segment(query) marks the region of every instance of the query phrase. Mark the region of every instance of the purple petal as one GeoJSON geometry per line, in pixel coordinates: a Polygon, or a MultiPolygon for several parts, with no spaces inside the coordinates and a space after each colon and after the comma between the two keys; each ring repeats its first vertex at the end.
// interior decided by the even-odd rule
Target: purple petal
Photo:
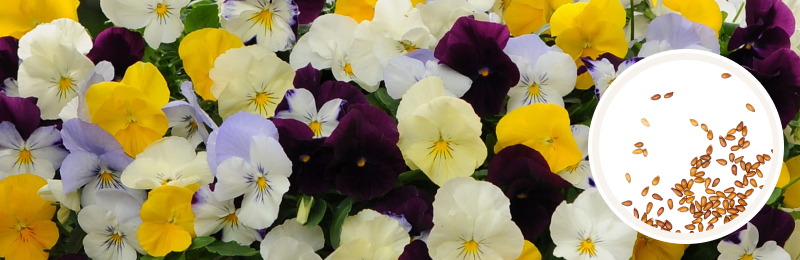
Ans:
{"type": "Polygon", "coordinates": [[[10,78],[17,79],[18,70],[20,62],[17,54],[18,48],[18,40],[10,36],[0,38],[0,86],[5,79],[10,78]]]}
{"type": "Polygon", "coordinates": [[[133,32],[125,28],[113,27],[105,30],[98,35],[94,42],[94,47],[87,56],[96,64],[104,60],[112,63],[115,70],[115,78],[121,79],[128,67],[141,60],[144,55],[145,43],[141,33],[133,32]]]}
{"type": "Polygon", "coordinates": [[[525,239],[530,240],[535,240],[549,225],[553,213],[560,203],[565,199],[559,189],[547,182],[530,179],[521,179],[513,182],[507,189],[506,194],[511,203],[510,208],[512,219],[520,229],[525,239]]]}
{"type": "Polygon", "coordinates": [[[122,150],[115,150],[117,151],[112,151],[102,155],[99,158],[102,165],[108,168],[112,171],[117,172],[121,172],[125,170],[130,163],[134,160],[129,156],[122,150]]]}
{"type": "Polygon", "coordinates": [[[86,151],[94,154],[98,156],[113,151],[121,151],[122,147],[114,137],[105,130],[94,124],[87,123],[79,119],[72,119],[64,123],[61,134],[65,147],[72,152],[79,151],[86,151]]]}
{"type": "Polygon", "coordinates": [[[214,162],[211,166],[212,172],[216,172],[217,164],[231,157],[239,157],[249,162],[250,154],[250,145],[252,137],[259,136],[268,136],[279,140],[278,132],[275,126],[272,122],[265,119],[262,116],[245,112],[239,112],[229,117],[217,131],[218,133],[213,144],[209,137],[208,150],[214,150],[214,162]]]}
{"type": "Polygon", "coordinates": [[[780,49],[787,49],[791,47],[790,36],[782,28],[773,27],[763,31],[760,36],[763,39],[754,43],[753,47],[759,55],[759,58],[768,56],[780,49]]]}
{"type": "Polygon", "coordinates": [[[75,151],[72,151],[64,160],[60,169],[62,177],[63,188],[65,193],[75,191],[85,185],[98,175],[100,170],[100,159],[98,155],[84,151],[79,150],[75,151]]]}
{"type": "Polygon", "coordinates": [[[420,61],[424,64],[428,61],[437,59],[434,56],[434,52],[433,50],[425,49],[420,49],[406,54],[406,56],[420,61]]]}
{"type": "Polygon", "coordinates": [[[360,89],[346,82],[334,81],[327,81],[320,86],[321,90],[321,93],[315,95],[315,100],[317,104],[317,107],[321,108],[328,101],[338,98],[344,100],[344,107],[347,108],[350,106],[357,104],[368,104],[366,97],[361,91],[360,89]]]}
{"type": "Polygon", "coordinates": [[[450,31],[446,33],[444,37],[436,47],[434,55],[440,60],[445,54],[447,46],[464,43],[481,47],[484,45],[495,45],[501,48],[505,47],[510,37],[510,33],[506,25],[489,22],[478,21],[471,17],[464,16],[458,19],[454,24],[450,31]]]}
{"type": "Polygon", "coordinates": [[[324,178],[324,173],[331,159],[332,155],[330,149],[321,147],[325,139],[313,139],[314,135],[308,126],[301,122],[291,119],[282,119],[275,118],[271,119],[277,128],[280,137],[279,141],[289,159],[292,160],[292,174],[290,177],[290,192],[298,190],[306,194],[316,194],[324,192],[332,187],[324,178]]]}
{"type": "Polygon", "coordinates": [[[382,213],[391,213],[401,215],[412,225],[412,229],[410,233],[413,236],[419,235],[423,231],[429,230],[433,227],[432,216],[432,199],[427,193],[412,186],[403,186],[392,191],[382,198],[373,208],[376,211],[382,213]]]}
{"type": "Polygon", "coordinates": [[[0,122],[4,122],[7,121],[15,125],[16,128],[23,139],[27,139],[40,124],[40,110],[36,105],[36,98],[29,98],[9,97],[4,95],[0,95],[0,122]]]}
{"type": "Polygon", "coordinates": [[[404,247],[404,251],[400,256],[398,260],[430,260],[432,259],[429,253],[428,248],[425,242],[421,240],[415,240],[410,243],[404,247]]]}
{"type": "Polygon", "coordinates": [[[759,238],[758,247],[762,246],[766,241],[775,241],[779,246],[783,247],[795,228],[795,222],[790,214],[781,210],[772,207],[766,204],[750,222],[751,223],[756,226],[759,232],[759,238]]]}
{"type": "Polygon", "coordinates": [[[297,7],[299,12],[298,19],[299,24],[309,24],[313,22],[321,13],[325,5],[326,0],[295,0],[297,7]]]}
{"type": "Polygon", "coordinates": [[[800,56],[788,49],[780,49],[764,60],[754,60],[752,67],[747,68],[765,88],[775,104],[784,127],[791,121],[800,109],[800,56]]]}

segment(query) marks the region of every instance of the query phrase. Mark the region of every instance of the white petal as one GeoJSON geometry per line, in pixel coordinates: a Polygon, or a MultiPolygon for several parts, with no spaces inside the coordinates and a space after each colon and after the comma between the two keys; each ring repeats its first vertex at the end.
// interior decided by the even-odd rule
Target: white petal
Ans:
{"type": "Polygon", "coordinates": [[[317,110],[315,100],[313,94],[306,89],[299,88],[297,89],[291,89],[286,92],[285,98],[290,110],[282,111],[276,114],[276,118],[293,119],[308,124],[317,120],[317,110]]]}
{"type": "Polygon", "coordinates": [[[390,60],[383,73],[387,91],[390,96],[395,99],[400,99],[412,85],[425,77],[425,65],[419,60],[405,56],[400,56],[390,60]]]}
{"type": "Polygon", "coordinates": [[[151,19],[156,19],[156,15],[152,13],[151,7],[148,6],[153,2],[147,1],[137,1],[115,0],[101,0],[100,5],[103,12],[113,23],[119,26],[131,29],[138,29],[144,27],[149,23],[151,19]]]}
{"type": "Polygon", "coordinates": [[[100,206],[96,205],[91,205],[84,208],[78,215],[78,221],[81,227],[85,232],[90,233],[108,233],[107,227],[116,227],[119,223],[116,217],[109,211],[100,206]]]}
{"type": "Polygon", "coordinates": [[[342,227],[341,242],[343,244],[361,239],[369,241],[373,248],[388,247],[399,253],[402,253],[404,246],[408,244],[410,240],[408,235],[397,220],[388,216],[379,213],[373,210],[366,209],[353,216],[347,217],[342,227]]]}
{"type": "Polygon", "coordinates": [[[307,244],[315,251],[322,249],[324,247],[325,241],[322,228],[316,225],[308,227],[298,223],[295,219],[287,219],[284,223],[273,228],[264,238],[262,242],[262,253],[265,247],[265,246],[271,244],[284,237],[290,237],[301,243],[307,244]]]}
{"type": "Polygon", "coordinates": [[[321,137],[328,137],[339,124],[338,117],[343,108],[345,101],[341,99],[337,98],[329,101],[325,103],[319,111],[318,118],[322,125],[321,137]]]}
{"type": "Polygon", "coordinates": [[[436,68],[437,74],[443,81],[445,89],[455,97],[460,97],[464,95],[470,88],[472,83],[471,79],[457,72],[451,68],[446,65],[442,64],[437,64],[433,61],[428,61],[426,65],[429,68],[436,68]]]}
{"type": "Polygon", "coordinates": [[[414,113],[418,108],[427,103],[432,99],[446,95],[442,79],[435,77],[428,77],[411,86],[408,91],[405,92],[398,107],[396,117],[400,121],[405,117],[414,113]]]}
{"type": "Polygon", "coordinates": [[[560,52],[550,51],[541,55],[533,67],[533,74],[538,80],[540,87],[555,90],[560,96],[565,96],[571,92],[574,88],[577,77],[576,73],[572,72],[578,70],[572,58],[567,54],[560,52]]]}
{"type": "Polygon", "coordinates": [[[306,244],[298,242],[298,241],[290,237],[283,237],[271,243],[262,243],[261,250],[261,255],[264,260],[282,260],[287,259],[310,260],[321,260],[321,257],[315,254],[311,247],[306,244]]]}
{"type": "MultiPolygon", "coordinates": [[[[755,250],[753,254],[754,259],[758,259],[783,260],[792,260],[789,254],[774,241],[766,241],[763,246],[755,250]]],[[[787,246],[793,246],[788,244],[787,244],[787,246]]]]}
{"type": "Polygon", "coordinates": [[[250,149],[250,163],[258,168],[263,168],[262,174],[266,175],[267,178],[290,177],[292,170],[292,162],[288,158],[277,140],[268,136],[256,136],[252,138],[250,149]]]}
{"type": "Polygon", "coordinates": [[[529,64],[534,64],[540,60],[540,56],[551,50],[541,39],[539,35],[533,34],[529,34],[511,38],[504,49],[504,52],[509,55],[522,57],[523,60],[529,64]]]}
{"type": "Polygon", "coordinates": [[[217,170],[217,174],[216,176],[218,181],[215,187],[214,197],[221,201],[232,199],[241,195],[248,191],[252,185],[251,181],[254,177],[253,175],[255,170],[242,158],[235,157],[231,157],[220,164],[217,170]]]}
{"type": "Polygon", "coordinates": [[[98,205],[110,211],[116,216],[120,223],[132,222],[135,223],[140,223],[139,214],[142,205],[144,201],[143,197],[138,197],[130,194],[122,190],[104,189],[97,191],[97,196],[96,201],[98,205]]]}
{"type": "Polygon", "coordinates": [[[39,189],[38,193],[43,199],[51,201],[56,201],[60,203],[65,207],[74,211],[81,211],[80,196],[77,191],[75,191],[68,193],[64,193],[63,187],[61,181],[62,180],[47,180],[47,185],[46,185],[39,189]]]}

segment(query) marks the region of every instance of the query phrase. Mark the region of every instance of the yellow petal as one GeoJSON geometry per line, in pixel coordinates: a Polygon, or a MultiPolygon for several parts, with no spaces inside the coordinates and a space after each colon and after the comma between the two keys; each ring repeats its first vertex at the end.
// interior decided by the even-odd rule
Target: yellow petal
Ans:
{"type": "Polygon", "coordinates": [[[782,167],[776,187],[781,188],[788,184],[791,180],[789,170],[786,163],[784,162],[783,161],[782,166],[782,167]]]}
{"type": "Polygon", "coordinates": [[[230,49],[238,48],[244,46],[242,40],[238,37],[230,33],[226,30],[214,28],[207,28],[192,32],[181,41],[179,49],[179,54],[183,62],[187,75],[189,75],[194,85],[195,91],[198,94],[205,100],[215,101],[216,99],[211,92],[210,89],[214,82],[209,78],[209,73],[214,64],[216,58],[230,49]]]}
{"type": "Polygon", "coordinates": [[[588,3],[582,2],[577,3],[561,5],[553,14],[550,20],[550,28],[552,36],[558,36],[564,31],[568,29],[576,26],[575,18],[585,9],[588,3]]]}
{"type": "Polygon", "coordinates": [[[194,220],[194,215],[191,209],[191,202],[194,193],[189,189],[181,187],[166,185],[150,191],[148,199],[143,205],[140,213],[140,217],[143,222],[170,222],[180,227],[193,234],[194,230],[193,226],[194,220]]]}
{"type": "Polygon", "coordinates": [[[584,35],[582,31],[578,28],[570,28],[565,30],[557,37],[555,41],[557,46],[562,49],[565,53],[569,54],[573,59],[580,60],[579,58],[584,56],[583,53],[584,50],[589,41],[584,35]]]}
{"type": "Polygon", "coordinates": [[[609,22],[605,28],[606,29],[622,29],[626,23],[626,13],[624,8],[621,4],[619,0],[591,0],[585,10],[576,18],[579,21],[577,25],[593,25],[592,21],[605,21],[609,22]]]}
{"type": "Polygon", "coordinates": [[[3,193],[0,199],[5,207],[14,215],[18,222],[29,226],[41,221],[49,221],[55,213],[56,207],[49,202],[42,199],[38,194],[38,190],[47,184],[45,180],[38,176],[30,174],[22,174],[8,177],[1,182],[0,190],[1,188],[3,193]]]}
{"type": "Polygon", "coordinates": [[[374,15],[374,10],[377,0],[339,0],[335,2],[335,13],[353,18],[355,21],[359,23],[365,20],[372,20],[374,15]]]}
{"type": "Polygon", "coordinates": [[[618,57],[625,57],[628,50],[628,43],[625,37],[625,33],[621,28],[615,29],[611,23],[607,21],[600,21],[598,22],[585,24],[585,31],[590,44],[584,51],[582,57],[588,57],[595,58],[604,53],[610,53],[618,57]]]}
{"type": "Polygon", "coordinates": [[[127,85],[140,89],[142,93],[148,101],[152,102],[156,106],[160,108],[166,105],[169,101],[170,93],[166,81],[163,76],[152,63],[137,62],[129,67],[126,72],[121,83],[127,85]]]}
{"type": "Polygon", "coordinates": [[[662,260],[681,260],[685,250],[690,245],[668,243],[653,239],[639,233],[636,242],[634,246],[632,260],[649,260],[653,259],[662,260]]]}
{"type": "Polygon", "coordinates": [[[541,260],[542,256],[540,252],[536,246],[534,244],[527,240],[525,240],[524,243],[523,250],[520,256],[517,260],[541,260]]]}
{"type": "Polygon", "coordinates": [[[191,244],[192,237],[187,231],[176,225],[165,222],[144,222],[139,228],[137,232],[137,237],[142,248],[150,255],[158,257],[162,257],[173,251],[178,252],[186,250],[191,244]]]}
{"type": "Polygon", "coordinates": [[[706,25],[718,33],[722,25],[722,15],[718,4],[713,0],[664,0],[663,4],[670,9],[679,13],[690,21],[700,23],[706,25]]]}
{"type": "Polygon", "coordinates": [[[70,0],[6,0],[3,4],[4,8],[0,8],[0,37],[7,36],[12,36],[18,39],[31,30],[38,24],[47,23],[60,18],[67,18],[78,22],[77,8],[80,1],[70,0]]]}
{"type": "MultiPolygon", "coordinates": [[[[114,96],[113,93],[116,88],[123,84],[116,82],[105,82],[97,84],[90,87],[87,92],[85,97],[90,116],[94,117],[97,111],[99,111],[102,106],[113,97],[122,98],[118,96],[114,96]]],[[[111,102],[120,102],[119,100],[111,102]]]]}
{"type": "Polygon", "coordinates": [[[540,2],[544,0],[515,0],[510,4],[506,10],[504,18],[512,36],[517,36],[534,33],[546,23],[543,10],[535,8],[533,2],[538,1],[540,2]]]}
{"type": "Polygon", "coordinates": [[[585,72],[578,76],[576,83],[576,89],[585,90],[591,88],[594,84],[593,78],[592,78],[590,73],[586,72],[585,72]]]}
{"type": "MultiPolygon", "coordinates": [[[[790,186],[785,190],[783,203],[790,208],[800,208],[800,183],[796,183],[790,186]]],[[[800,156],[798,156],[790,159],[785,163],[787,167],[790,174],[790,180],[800,177],[800,156]]]]}

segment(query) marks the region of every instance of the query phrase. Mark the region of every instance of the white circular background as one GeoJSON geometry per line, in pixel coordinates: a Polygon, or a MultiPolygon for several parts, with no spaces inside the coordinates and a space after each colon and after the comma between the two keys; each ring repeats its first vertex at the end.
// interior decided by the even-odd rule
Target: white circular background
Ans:
{"type": "MultiPolygon", "coordinates": [[[[677,50],[662,53],[643,59],[620,75],[603,95],[593,116],[589,140],[590,160],[597,187],[608,205],[627,225],[648,236],[666,242],[684,244],[707,242],[727,235],[745,224],[756,215],[772,193],[782,167],[783,142],[780,121],[774,104],[758,81],[742,67],[726,58],[713,53],[691,50],[677,50]],[[705,171],[704,178],[721,179],[720,183],[712,189],[721,191],[733,186],[739,194],[753,187],[748,185],[743,189],[734,186],[734,181],[741,180],[746,173],[740,168],[736,177],[731,172],[731,163],[728,159],[732,148],[742,136],[740,132],[735,133],[736,140],[727,142],[727,147],[720,146],[719,135],[723,136],[742,121],[748,127],[748,134],[745,139],[751,142],[748,148],[733,152],[735,157],[744,156],[744,162],[756,163],[756,154],[768,154],[773,158],[759,168],[764,174],[763,178],[753,177],[763,189],[756,188],[746,200],[746,210],[726,225],[721,217],[711,231],[691,233],[683,227],[693,221],[692,213],[678,211],[680,198],[671,189],[683,179],[690,180],[690,163],[693,158],[705,155],[708,145],[714,146],[710,167],[698,171],[705,171]],[[649,201],[655,204],[647,218],[671,221],[672,233],[649,226],[633,216],[633,209],[637,208],[641,218],[649,201]],[[713,133],[712,141],[707,139],[706,132],[690,123],[690,118],[706,124],[713,133]],[[632,154],[636,142],[643,142],[648,152],[648,157],[632,154]],[[724,167],[717,163],[716,159],[724,159],[729,162],[724,167]],[[663,202],[651,198],[654,193],[662,195],[663,202]],[[634,204],[628,208],[620,204],[630,199],[634,204]],[[654,187],[651,182],[657,175],[661,181],[654,187]],[[650,187],[647,196],[640,196],[644,187],[650,187]],[[646,128],[640,121],[645,117],[651,126],[646,128]],[[667,199],[672,199],[674,205],[671,211],[667,205],[667,199]],[[747,102],[754,106],[755,113],[746,109],[747,102]],[[650,99],[659,93],[663,97],[656,102],[650,99]],[[658,218],[656,212],[664,206],[664,213],[658,218]],[[669,92],[674,92],[674,96],[668,99],[663,98],[669,92]],[[632,181],[627,183],[625,173],[630,173],[632,181]],[[722,79],[723,72],[731,74],[730,78],[722,79]]],[[[695,183],[692,189],[696,202],[706,195],[704,183],[695,183]]],[[[705,227],[713,215],[702,221],[705,227]]]]}

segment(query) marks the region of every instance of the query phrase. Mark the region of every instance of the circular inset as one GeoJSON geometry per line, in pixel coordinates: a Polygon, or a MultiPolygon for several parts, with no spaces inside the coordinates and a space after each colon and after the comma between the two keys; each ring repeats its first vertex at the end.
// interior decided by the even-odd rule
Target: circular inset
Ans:
{"type": "Polygon", "coordinates": [[[676,50],[662,53],[646,58],[629,68],[616,79],[601,98],[592,120],[589,143],[591,167],[597,187],[612,210],[628,225],[647,236],[670,243],[689,244],[706,242],[728,235],[752,219],[766,202],[773,191],[780,173],[783,150],[782,129],[777,111],[768,94],[756,79],[741,66],[717,54],[693,50],[676,50]]]}

